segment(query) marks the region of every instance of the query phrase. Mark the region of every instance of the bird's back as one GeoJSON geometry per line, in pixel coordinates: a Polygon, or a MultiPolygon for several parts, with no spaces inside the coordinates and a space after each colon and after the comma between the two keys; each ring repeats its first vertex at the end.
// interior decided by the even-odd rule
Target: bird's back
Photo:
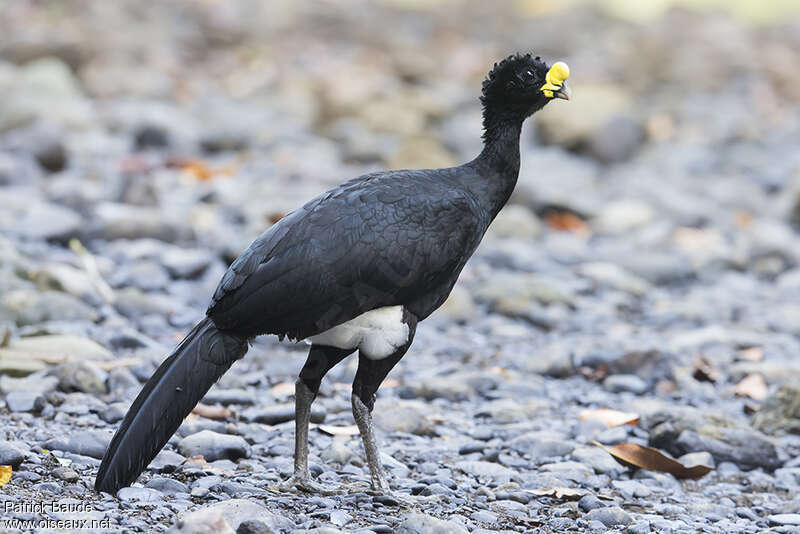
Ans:
{"type": "Polygon", "coordinates": [[[490,221],[490,216],[464,184],[472,178],[470,168],[455,167],[448,169],[384,172],[359,177],[327,192],[286,216],[260,236],[229,268],[213,296],[208,314],[219,327],[249,336],[270,333],[301,339],[318,333],[377,307],[403,305],[422,320],[444,301],[463,266],[476,247],[490,221]]]}

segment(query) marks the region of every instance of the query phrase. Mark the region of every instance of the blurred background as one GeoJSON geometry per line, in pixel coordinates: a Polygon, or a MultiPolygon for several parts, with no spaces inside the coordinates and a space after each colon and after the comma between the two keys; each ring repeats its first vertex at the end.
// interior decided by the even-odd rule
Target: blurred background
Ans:
{"type": "MultiPolygon", "coordinates": [[[[437,431],[449,438],[388,451],[409,464],[473,457],[457,448],[464,443],[544,430],[596,473],[616,473],[585,450],[590,438],[612,444],[627,439],[664,447],[673,454],[704,452],[739,469],[787,467],[800,450],[797,438],[769,439],[800,430],[800,358],[800,3],[709,0],[610,1],[322,0],[178,0],[172,1],[4,0],[0,4],[0,367],[0,390],[83,395],[72,403],[93,406],[88,412],[68,412],[47,430],[31,418],[13,432],[29,446],[78,425],[109,431],[122,414],[97,418],[109,406],[121,412],[167,350],[201,315],[226,266],[264,229],[303,202],[348,178],[379,169],[451,166],[472,159],[481,149],[480,83],[494,62],[518,50],[569,63],[573,101],[552,103],[527,123],[521,142],[522,170],[511,204],[500,214],[447,304],[420,328],[416,343],[381,391],[382,428],[421,437],[437,431]],[[579,407],[628,408],[667,416],[605,432],[577,419],[579,407]],[[676,440],[681,429],[699,427],[691,411],[717,410],[744,430],[732,437],[703,418],[709,435],[676,440]],[[476,439],[475,424],[491,430],[476,439]],[[672,434],[657,426],[672,420],[672,434]]],[[[294,379],[304,347],[263,339],[219,386],[261,392],[257,403],[288,402],[291,388],[275,386],[294,379]]],[[[349,421],[347,384],[355,369],[353,361],[334,371],[320,401],[333,421],[349,421]]],[[[753,514],[800,510],[782,490],[800,481],[763,474],[758,491],[782,494],[753,514]]],[[[262,464],[290,454],[291,426],[279,436],[288,445],[254,448],[262,464]]],[[[727,488],[706,486],[719,514],[737,522],[727,488]]],[[[515,463],[502,455],[489,460],[530,476],[538,464],[515,463]]],[[[251,444],[267,438],[243,422],[238,425],[251,444]]],[[[692,521],[709,515],[688,500],[692,521]]],[[[319,453],[331,440],[324,436],[314,446],[319,453]]],[[[519,447],[539,447],[541,436],[519,447]]],[[[235,406],[234,396],[216,401],[235,406]]]]}

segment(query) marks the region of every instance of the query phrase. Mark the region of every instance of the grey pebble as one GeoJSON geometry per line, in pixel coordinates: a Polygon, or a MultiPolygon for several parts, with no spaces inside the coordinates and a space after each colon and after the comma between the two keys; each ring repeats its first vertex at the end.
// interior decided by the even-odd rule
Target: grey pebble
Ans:
{"type": "Polygon", "coordinates": [[[26,412],[39,411],[43,406],[43,398],[38,392],[16,391],[12,391],[6,395],[5,401],[10,411],[15,412],[26,412]]]}
{"type": "Polygon", "coordinates": [[[190,435],[182,439],[178,444],[178,450],[185,456],[189,457],[198,455],[202,455],[209,462],[216,460],[223,459],[236,460],[240,458],[246,458],[250,456],[251,450],[250,446],[242,437],[219,433],[208,430],[203,431],[190,435]]]}
{"type": "Polygon", "coordinates": [[[620,525],[626,526],[633,522],[629,514],[628,514],[618,506],[608,506],[610,507],[597,508],[590,510],[585,517],[588,520],[595,520],[599,521],[607,527],[611,528],[620,525]]]}

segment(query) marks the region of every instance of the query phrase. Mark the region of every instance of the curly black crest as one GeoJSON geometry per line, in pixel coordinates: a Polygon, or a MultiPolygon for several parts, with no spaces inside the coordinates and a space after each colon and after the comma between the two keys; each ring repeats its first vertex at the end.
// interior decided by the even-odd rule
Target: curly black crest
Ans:
{"type": "Polygon", "coordinates": [[[494,99],[504,95],[506,96],[524,82],[519,77],[519,73],[531,71],[536,76],[543,80],[548,68],[547,64],[538,56],[533,57],[530,53],[524,54],[515,53],[495,64],[482,84],[482,93],[479,101],[485,106],[494,99]]]}

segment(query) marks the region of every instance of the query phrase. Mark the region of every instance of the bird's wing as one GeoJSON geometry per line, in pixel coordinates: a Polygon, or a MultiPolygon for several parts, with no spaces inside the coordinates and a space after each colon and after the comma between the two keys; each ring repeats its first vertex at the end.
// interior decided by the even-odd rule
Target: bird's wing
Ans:
{"type": "Polygon", "coordinates": [[[480,239],[482,221],[476,200],[456,187],[448,187],[422,171],[397,171],[351,181],[315,199],[283,219],[260,236],[231,266],[215,292],[208,314],[219,327],[249,336],[272,333],[300,339],[318,333],[377,307],[412,303],[456,276],[480,239]]]}

